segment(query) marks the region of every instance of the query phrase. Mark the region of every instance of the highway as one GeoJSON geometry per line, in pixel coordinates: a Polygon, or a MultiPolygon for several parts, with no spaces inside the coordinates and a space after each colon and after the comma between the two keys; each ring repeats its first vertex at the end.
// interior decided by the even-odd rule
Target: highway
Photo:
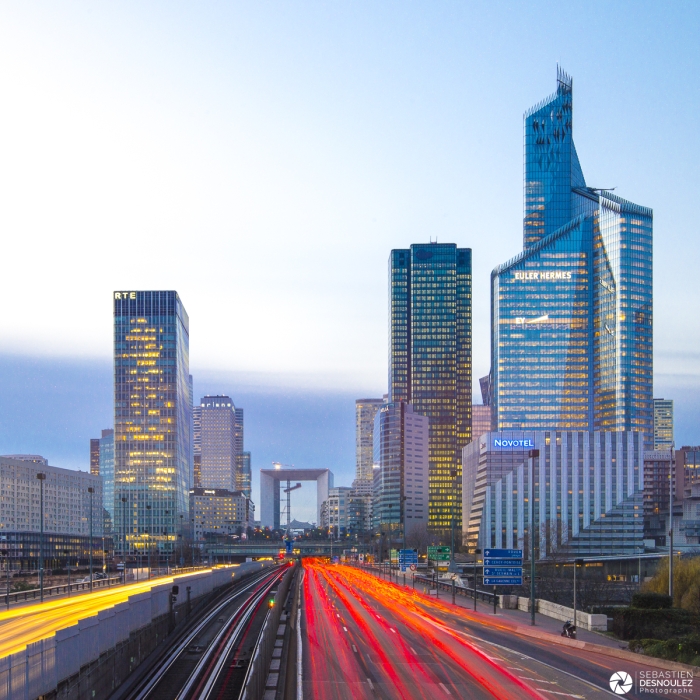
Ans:
{"type": "MultiPolygon", "coordinates": [[[[150,590],[154,586],[176,582],[178,577],[168,576],[96,591],[8,610],[0,612],[0,658],[21,651],[29,644],[51,636],[58,630],[72,626],[82,619],[95,615],[100,611],[127,600],[130,596],[150,590]]],[[[204,569],[201,573],[205,574],[208,570],[204,569]]]]}
{"type": "MultiPolygon", "coordinates": [[[[592,699],[616,697],[610,690],[609,682],[612,672],[624,670],[634,675],[641,670],[650,671],[649,666],[562,645],[543,634],[541,639],[518,634],[512,626],[487,613],[475,613],[378,578],[365,571],[344,565],[330,565],[319,560],[305,560],[303,599],[306,633],[303,658],[304,696],[325,699],[346,698],[505,698],[592,699]]],[[[625,698],[649,697],[636,693],[636,686],[625,698]]],[[[699,688],[685,697],[700,697],[699,688]]]]}

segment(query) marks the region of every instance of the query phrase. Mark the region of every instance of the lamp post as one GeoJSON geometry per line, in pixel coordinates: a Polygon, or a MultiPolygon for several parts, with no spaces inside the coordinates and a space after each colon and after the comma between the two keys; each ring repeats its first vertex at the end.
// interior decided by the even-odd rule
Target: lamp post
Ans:
{"type": "Polygon", "coordinates": [[[70,550],[63,550],[63,552],[66,557],[66,565],[68,572],[68,592],[69,598],[71,595],[71,578],[70,555],[70,550]]]}
{"type": "MultiPolygon", "coordinates": [[[[6,607],[9,611],[10,604],[9,602],[10,588],[10,568],[9,549],[0,550],[0,555],[5,556],[6,566],[6,607]]],[[[6,541],[6,537],[1,538],[6,541]]]]}
{"type": "Polygon", "coordinates": [[[673,463],[674,443],[672,443],[669,460],[669,581],[668,585],[669,595],[671,599],[671,605],[673,605],[673,537],[674,533],[673,524],[673,463]]]}
{"type": "Polygon", "coordinates": [[[453,468],[450,472],[452,480],[452,488],[451,511],[451,549],[450,570],[454,571],[454,560],[455,538],[454,497],[456,489],[455,488],[455,479],[457,475],[457,470],[453,468]]]}
{"type": "Polygon", "coordinates": [[[577,579],[576,575],[578,566],[583,566],[585,560],[581,559],[574,559],[574,593],[573,597],[574,617],[573,624],[576,629],[577,627],[577,579]]]}
{"type": "Polygon", "coordinates": [[[184,567],[184,533],[183,529],[184,515],[180,513],[180,536],[179,534],[180,540],[181,549],[180,556],[180,568],[184,567]]]}
{"type": "Polygon", "coordinates": [[[89,550],[89,563],[90,585],[90,591],[93,591],[93,503],[94,487],[88,487],[88,491],[90,496],[90,530],[89,537],[90,535],[89,550]]]}
{"type": "Polygon", "coordinates": [[[148,579],[151,580],[151,552],[152,546],[151,542],[152,520],[152,513],[151,515],[152,507],[150,504],[146,504],[146,508],[148,515],[148,529],[147,533],[148,551],[148,579]]]}
{"type": "Polygon", "coordinates": [[[127,534],[126,513],[126,507],[127,497],[121,497],[122,507],[123,529],[122,554],[122,562],[123,572],[122,576],[124,585],[126,583],[126,543],[127,539],[126,532],[127,534]]]}
{"type": "Polygon", "coordinates": [[[44,597],[44,592],[43,588],[44,580],[44,558],[43,554],[44,546],[44,500],[43,496],[44,492],[44,482],[46,479],[46,473],[37,473],[36,477],[40,482],[40,533],[39,556],[39,570],[40,592],[40,602],[43,603],[44,597]]]}
{"type": "Polygon", "coordinates": [[[530,526],[529,530],[530,546],[530,576],[531,580],[530,591],[531,626],[535,626],[535,559],[534,510],[534,459],[539,457],[539,449],[534,449],[528,451],[528,456],[530,464],[528,490],[530,517],[530,526]]]}

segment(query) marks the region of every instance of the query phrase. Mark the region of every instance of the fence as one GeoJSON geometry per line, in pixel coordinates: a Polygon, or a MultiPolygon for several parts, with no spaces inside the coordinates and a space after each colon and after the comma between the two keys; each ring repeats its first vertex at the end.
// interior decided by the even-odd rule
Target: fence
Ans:
{"type": "Polygon", "coordinates": [[[256,643],[255,651],[244,680],[244,687],[241,696],[241,700],[259,700],[263,697],[271,659],[276,639],[284,636],[285,625],[280,625],[280,619],[293,574],[297,567],[287,571],[280,583],[275,597],[276,603],[273,608],[269,609],[261,631],[256,643]]]}

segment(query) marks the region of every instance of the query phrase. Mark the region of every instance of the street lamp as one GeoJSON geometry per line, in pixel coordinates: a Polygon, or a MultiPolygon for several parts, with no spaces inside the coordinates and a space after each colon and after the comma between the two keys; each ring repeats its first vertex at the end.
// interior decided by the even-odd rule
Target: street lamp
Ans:
{"type": "Polygon", "coordinates": [[[94,487],[88,487],[88,491],[90,495],[90,532],[89,555],[90,588],[91,592],[93,589],[93,503],[94,487]]]}
{"type": "Polygon", "coordinates": [[[454,560],[455,538],[455,527],[454,506],[456,489],[455,488],[455,479],[457,475],[457,470],[453,468],[450,472],[452,480],[451,516],[451,556],[450,569],[454,572],[454,560]]]}
{"type": "Polygon", "coordinates": [[[148,521],[149,521],[147,533],[148,535],[147,539],[148,545],[148,579],[151,580],[151,541],[152,519],[152,507],[149,503],[145,506],[149,516],[148,521]]]}
{"type": "Polygon", "coordinates": [[[673,605],[673,525],[673,455],[675,443],[672,443],[669,459],[669,581],[668,585],[669,595],[671,599],[671,605],[673,605]]]}
{"type": "Polygon", "coordinates": [[[180,567],[184,567],[184,552],[183,521],[184,515],[180,514],[180,533],[181,546],[180,563],[180,567]]]}
{"type": "Polygon", "coordinates": [[[574,617],[573,624],[576,631],[577,629],[577,580],[576,578],[577,568],[584,565],[584,559],[574,559],[574,592],[573,601],[574,613],[574,617]]]}
{"type": "Polygon", "coordinates": [[[123,583],[126,584],[126,542],[127,538],[126,535],[127,531],[126,526],[126,507],[127,497],[121,497],[122,506],[123,524],[123,531],[122,554],[123,578],[123,583]]]}
{"type": "Polygon", "coordinates": [[[535,559],[534,510],[534,459],[539,457],[539,449],[533,449],[528,452],[529,463],[528,488],[530,523],[529,533],[530,541],[530,579],[531,577],[530,594],[531,626],[535,626],[535,559]]]}
{"type": "Polygon", "coordinates": [[[63,550],[63,552],[66,557],[66,565],[68,572],[68,592],[69,598],[71,595],[71,578],[70,555],[70,550],[63,550]]]}
{"type": "Polygon", "coordinates": [[[36,474],[36,478],[40,481],[40,534],[39,557],[39,569],[40,591],[40,602],[43,603],[44,595],[43,585],[44,581],[43,573],[44,565],[43,551],[44,547],[44,501],[43,497],[44,489],[44,482],[46,479],[46,474],[41,472],[36,474]]]}

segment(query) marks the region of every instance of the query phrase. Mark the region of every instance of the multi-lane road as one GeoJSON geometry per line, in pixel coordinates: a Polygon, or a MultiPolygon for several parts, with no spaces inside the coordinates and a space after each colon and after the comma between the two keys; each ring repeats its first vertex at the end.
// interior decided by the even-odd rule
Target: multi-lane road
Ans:
{"type": "MultiPolygon", "coordinates": [[[[325,699],[344,698],[503,698],[594,699],[615,696],[610,689],[610,679],[613,672],[624,671],[636,679],[639,672],[654,670],[643,664],[563,645],[546,633],[537,638],[518,633],[514,626],[497,617],[472,612],[380,579],[370,573],[347,566],[327,564],[317,560],[306,560],[303,593],[306,637],[303,660],[304,696],[325,699]]],[[[639,693],[636,682],[625,698],[648,697],[639,693]]],[[[699,680],[696,687],[683,697],[700,697],[699,680]]]]}

